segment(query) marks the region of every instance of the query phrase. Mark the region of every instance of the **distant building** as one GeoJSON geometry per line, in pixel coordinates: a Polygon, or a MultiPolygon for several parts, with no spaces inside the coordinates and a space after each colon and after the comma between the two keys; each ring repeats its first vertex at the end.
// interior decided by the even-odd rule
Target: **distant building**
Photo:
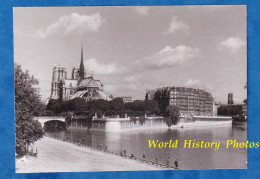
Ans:
{"type": "Polygon", "coordinates": [[[145,99],[148,100],[154,100],[155,94],[155,90],[146,90],[146,94],[145,99]]]}
{"type": "Polygon", "coordinates": [[[122,96],[124,103],[128,103],[132,102],[132,100],[131,96],[122,96]]]}
{"type": "Polygon", "coordinates": [[[195,116],[193,115],[206,116],[212,116],[213,114],[213,98],[211,94],[211,93],[205,91],[200,89],[189,88],[183,87],[164,87],[154,90],[147,90],[146,95],[146,100],[157,100],[158,102],[158,106],[161,112],[163,113],[169,105],[172,105],[178,107],[180,114],[189,116],[190,115],[195,116]]]}
{"type": "Polygon", "coordinates": [[[228,105],[233,105],[234,104],[233,99],[233,93],[228,93],[228,105]]]}
{"type": "Polygon", "coordinates": [[[247,114],[247,105],[245,104],[234,104],[233,99],[233,93],[228,93],[228,104],[222,104],[218,106],[218,115],[225,116],[225,115],[228,116],[234,116],[243,114],[247,114]]]}
{"type": "Polygon", "coordinates": [[[81,53],[81,58],[80,65],[79,67],[75,67],[72,69],[71,78],[72,79],[68,78],[66,69],[62,66],[55,66],[53,69],[52,79],[51,90],[51,94],[50,99],[54,99],[67,100],[72,99],[78,97],[85,99],[87,101],[91,100],[100,99],[110,100],[110,96],[109,98],[103,91],[104,86],[100,80],[98,80],[94,79],[93,74],[93,72],[91,76],[87,77],[86,78],[86,73],[84,68],[83,59],[83,48],[82,46],[81,53]]]}
{"type": "Polygon", "coordinates": [[[214,99],[213,102],[213,116],[217,116],[218,114],[218,108],[220,105],[221,104],[217,103],[214,99]]]}

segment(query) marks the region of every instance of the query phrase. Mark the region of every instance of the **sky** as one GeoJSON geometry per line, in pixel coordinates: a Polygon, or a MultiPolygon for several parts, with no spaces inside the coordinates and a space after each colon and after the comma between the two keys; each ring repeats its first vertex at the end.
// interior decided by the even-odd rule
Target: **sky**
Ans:
{"type": "Polygon", "coordinates": [[[123,96],[130,96],[134,99],[144,99],[146,90],[169,86],[180,86],[204,89],[211,93],[216,102],[227,103],[228,92],[233,92],[234,103],[241,103],[247,96],[247,92],[244,88],[247,80],[247,35],[246,6],[234,5],[199,6],[89,6],[67,7],[14,7],[14,62],[21,65],[23,70],[27,70],[39,80],[39,87],[42,100],[49,98],[51,93],[52,70],[55,65],[63,65],[67,70],[68,77],[71,77],[72,68],[80,64],[81,47],[83,43],[84,65],[88,76],[94,73],[94,78],[102,81],[104,85],[104,90],[108,95],[112,94],[114,97],[123,96]]]}

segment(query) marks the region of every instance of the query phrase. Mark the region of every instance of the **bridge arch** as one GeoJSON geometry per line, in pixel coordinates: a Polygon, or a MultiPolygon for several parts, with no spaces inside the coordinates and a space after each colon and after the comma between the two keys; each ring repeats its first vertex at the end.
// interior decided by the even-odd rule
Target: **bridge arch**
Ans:
{"type": "Polygon", "coordinates": [[[65,123],[65,117],[57,116],[42,116],[40,117],[35,117],[34,119],[41,123],[42,127],[44,127],[44,125],[46,122],[53,121],[60,121],[65,123]]]}

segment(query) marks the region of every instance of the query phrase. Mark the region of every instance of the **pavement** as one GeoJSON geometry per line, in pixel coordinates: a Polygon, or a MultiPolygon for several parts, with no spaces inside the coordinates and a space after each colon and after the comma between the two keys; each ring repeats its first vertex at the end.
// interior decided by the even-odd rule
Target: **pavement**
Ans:
{"type": "Polygon", "coordinates": [[[38,153],[36,158],[33,161],[30,157],[30,161],[23,158],[23,160],[16,160],[16,173],[32,173],[55,172],[73,172],[96,171],[125,171],[148,170],[161,170],[162,168],[152,165],[137,161],[106,153],[92,149],[75,145],[70,143],[46,137],[41,138],[43,139],[38,140],[35,144],[38,153]]]}

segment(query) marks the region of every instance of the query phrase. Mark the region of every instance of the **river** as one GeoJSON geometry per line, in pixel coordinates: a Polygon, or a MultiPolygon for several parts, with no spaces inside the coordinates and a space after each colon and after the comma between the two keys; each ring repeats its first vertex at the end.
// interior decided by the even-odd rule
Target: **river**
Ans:
{"type": "Polygon", "coordinates": [[[170,164],[173,165],[174,161],[178,159],[180,169],[202,169],[247,168],[247,148],[226,148],[226,140],[236,140],[240,142],[244,142],[247,141],[247,123],[241,123],[228,126],[218,127],[197,128],[183,129],[155,129],[140,131],[136,131],[121,133],[103,133],[89,132],[82,130],[51,131],[45,132],[45,135],[49,137],[57,137],[63,139],[68,139],[75,142],[79,142],[85,145],[97,148],[102,145],[103,149],[106,145],[108,151],[119,153],[121,151],[126,150],[128,157],[132,154],[139,159],[143,158],[143,154],[145,154],[145,159],[151,161],[155,162],[155,158],[157,158],[159,163],[165,164],[167,158],[170,158],[170,164]],[[194,140],[198,142],[202,141],[207,142],[220,142],[220,148],[216,151],[212,148],[183,148],[184,140],[194,140]],[[158,140],[161,142],[166,142],[170,140],[178,140],[178,148],[149,148],[148,140],[158,140]]]}

